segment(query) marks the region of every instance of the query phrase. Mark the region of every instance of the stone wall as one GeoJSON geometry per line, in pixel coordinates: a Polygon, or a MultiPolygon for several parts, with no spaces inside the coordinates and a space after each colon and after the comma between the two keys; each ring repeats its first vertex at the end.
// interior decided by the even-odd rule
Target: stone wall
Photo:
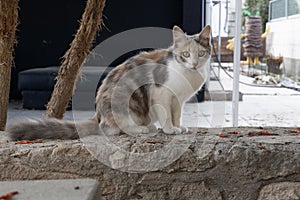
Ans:
{"type": "MultiPolygon", "coordinates": [[[[133,168],[141,163],[133,160],[132,170],[128,169],[127,157],[122,156],[121,151],[115,151],[105,160],[98,161],[91,152],[92,142],[97,141],[96,137],[105,140],[102,136],[90,136],[81,141],[77,140],[61,141],[45,141],[33,144],[17,144],[13,142],[6,142],[5,133],[0,133],[0,181],[11,180],[53,179],[72,178],[93,178],[99,180],[102,186],[102,199],[142,199],[146,200],[155,199],[172,199],[231,200],[282,199],[286,200],[293,199],[300,199],[300,131],[295,128],[255,128],[242,127],[238,128],[214,129],[195,129],[184,137],[167,136],[161,133],[150,136],[132,136],[126,135],[110,138],[109,143],[118,144],[119,148],[131,152],[140,153],[159,152],[162,147],[172,142],[177,145],[182,147],[187,144],[185,151],[178,151],[180,157],[169,165],[162,168],[133,168]]],[[[97,146],[98,151],[104,154],[109,152],[106,147],[97,146]]],[[[158,162],[157,157],[152,157],[154,162],[158,162]]]]}

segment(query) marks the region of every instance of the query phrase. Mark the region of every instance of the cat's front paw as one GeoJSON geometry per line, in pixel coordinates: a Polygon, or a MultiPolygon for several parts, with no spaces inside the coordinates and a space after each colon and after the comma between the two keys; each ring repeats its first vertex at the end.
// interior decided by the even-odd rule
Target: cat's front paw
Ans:
{"type": "Polygon", "coordinates": [[[150,133],[156,133],[158,131],[157,127],[153,124],[151,124],[146,127],[148,128],[150,133]]]}
{"type": "Polygon", "coordinates": [[[181,129],[177,127],[173,127],[169,128],[164,127],[163,130],[164,133],[169,134],[179,134],[183,131],[181,129]]]}
{"type": "Polygon", "coordinates": [[[187,127],[181,126],[180,127],[182,133],[187,133],[189,131],[187,127]]]}
{"type": "Polygon", "coordinates": [[[138,126],[136,130],[136,133],[141,134],[145,134],[149,133],[149,128],[145,126],[138,126]]]}

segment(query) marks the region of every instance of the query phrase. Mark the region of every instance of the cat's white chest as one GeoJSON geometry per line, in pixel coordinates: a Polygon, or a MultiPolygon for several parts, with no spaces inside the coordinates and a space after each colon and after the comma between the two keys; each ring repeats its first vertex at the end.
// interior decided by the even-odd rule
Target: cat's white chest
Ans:
{"type": "Polygon", "coordinates": [[[192,96],[194,94],[202,87],[205,82],[206,78],[206,71],[205,66],[204,66],[197,71],[198,70],[188,70],[179,65],[175,62],[170,62],[168,68],[168,81],[166,82],[166,86],[170,89],[180,98],[186,100],[192,96]]]}

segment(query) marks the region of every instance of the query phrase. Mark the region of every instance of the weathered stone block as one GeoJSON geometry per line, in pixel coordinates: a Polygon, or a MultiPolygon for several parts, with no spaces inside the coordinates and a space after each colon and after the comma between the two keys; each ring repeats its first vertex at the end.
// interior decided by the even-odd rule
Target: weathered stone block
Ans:
{"type": "Polygon", "coordinates": [[[300,182],[282,182],[278,183],[273,183],[265,186],[261,189],[258,200],[299,200],[300,198],[300,182]]]}
{"type": "Polygon", "coordinates": [[[299,195],[300,169],[300,132],[295,128],[259,128],[241,127],[237,128],[213,129],[193,129],[192,133],[176,136],[161,134],[136,136],[124,135],[107,138],[103,136],[90,136],[81,140],[55,141],[45,141],[41,143],[23,145],[12,142],[6,142],[5,134],[0,132],[0,181],[7,180],[63,179],[72,178],[91,178],[96,179],[100,182],[103,199],[209,199],[237,200],[276,199],[297,199],[299,195]]]}

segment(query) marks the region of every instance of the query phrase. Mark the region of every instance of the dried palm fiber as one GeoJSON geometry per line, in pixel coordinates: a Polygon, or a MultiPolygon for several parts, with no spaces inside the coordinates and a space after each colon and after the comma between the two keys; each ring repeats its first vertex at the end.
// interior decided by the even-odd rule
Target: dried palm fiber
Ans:
{"type": "Polygon", "coordinates": [[[63,116],[70,100],[74,90],[77,77],[80,71],[82,65],[91,49],[96,33],[100,28],[103,22],[102,17],[102,12],[104,8],[105,4],[105,0],[88,0],[86,7],[81,20],[80,26],[68,50],[64,55],[62,64],[59,70],[56,83],[50,101],[48,102],[47,109],[45,117],[63,118],[63,116]]]}
{"type": "Polygon", "coordinates": [[[15,36],[16,28],[18,24],[18,0],[0,0],[0,130],[4,130],[6,125],[8,105],[9,98],[10,82],[11,72],[11,68],[13,61],[13,53],[15,41],[15,36]]]}
{"type": "Polygon", "coordinates": [[[246,17],[246,20],[245,25],[246,29],[245,34],[248,36],[243,40],[244,54],[246,56],[252,56],[250,57],[257,56],[261,56],[262,54],[261,50],[263,45],[261,37],[262,31],[261,17],[259,16],[255,17],[246,17]]]}

